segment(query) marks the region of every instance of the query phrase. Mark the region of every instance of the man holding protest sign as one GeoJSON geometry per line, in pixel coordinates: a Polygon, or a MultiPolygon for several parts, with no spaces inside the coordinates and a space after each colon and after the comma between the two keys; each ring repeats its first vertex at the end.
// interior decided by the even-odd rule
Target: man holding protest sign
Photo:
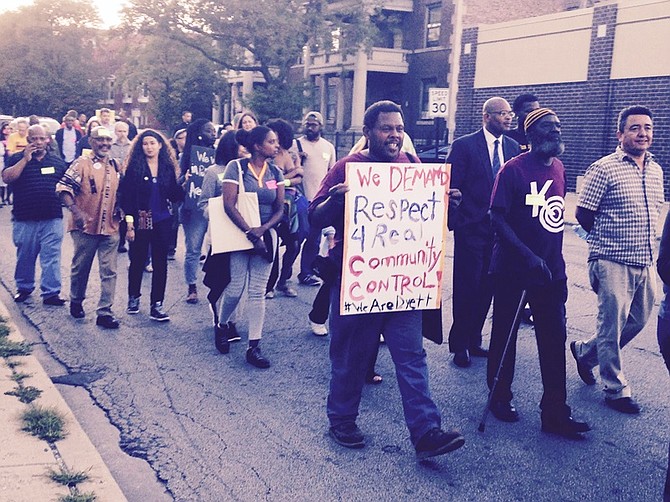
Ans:
{"type": "Polygon", "coordinates": [[[430,395],[426,357],[422,344],[422,309],[439,307],[443,243],[426,238],[429,228],[444,226],[446,194],[448,175],[446,166],[428,165],[423,169],[401,151],[404,133],[403,115],[400,106],[390,101],[379,101],[365,111],[363,131],[370,148],[339,160],[328,173],[310,206],[311,223],[321,228],[332,225],[336,230],[336,244],[329,255],[339,273],[331,291],[330,344],[331,380],[327,406],[331,437],[340,445],[351,448],[365,447],[365,438],[356,423],[367,367],[379,341],[379,334],[383,333],[394,362],[407,426],[419,460],[444,454],[464,445],[464,438],[456,431],[445,432],[441,428],[441,416],[430,395]],[[422,273],[410,275],[408,263],[424,267],[422,273]],[[386,189],[387,200],[371,200],[386,189]],[[391,264],[392,260],[405,260],[402,267],[391,264]],[[412,193],[415,188],[421,193],[416,201],[412,193]],[[408,271],[408,275],[398,274],[399,270],[408,271]],[[393,293],[393,301],[384,295],[393,293]]]}

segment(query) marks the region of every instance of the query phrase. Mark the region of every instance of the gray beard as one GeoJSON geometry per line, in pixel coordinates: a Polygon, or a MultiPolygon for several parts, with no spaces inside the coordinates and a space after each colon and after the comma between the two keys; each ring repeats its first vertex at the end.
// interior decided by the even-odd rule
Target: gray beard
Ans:
{"type": "Polygon", "coordinates": [[[537,154],[544,158],[558,157],[564,153],[565,146],[562,140],[556,141],[551,140],[543,141],[537,145],[532,145],[532,148],[535,152],[537,154]]]}

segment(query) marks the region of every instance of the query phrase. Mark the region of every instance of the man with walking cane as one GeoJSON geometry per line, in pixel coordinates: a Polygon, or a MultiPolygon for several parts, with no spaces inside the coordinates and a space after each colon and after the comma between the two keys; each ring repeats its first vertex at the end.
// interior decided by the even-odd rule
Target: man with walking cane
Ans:
{"type": "Polygon", "coordinates": [[[525,296],[534,314],[536,335],[544,393],[540,404],[543,431],[572,439],[581,439],[590,428],[588,424],[572,419],[570,407],[566,403],[566,330],[565,303],[567,299],[567,281],[562,250],[564,218],[565,174],[562,162],[557,157],[565,151],[560,132],[560,122],[556,114],[548,108],[540,108],[528,114],[524,124],[532,150],[507,162],[499,173],[493,189],[491,201],[491,220],[496,234],[491,264],[494,288],[493,324],[487,372],[487,381],[491,395],[489,405],[491,413],[502,422],[517,422],[520,416],[512,404],[511,384],[513,379],[517,332],[519,321],[516,313],[525,296]]]}

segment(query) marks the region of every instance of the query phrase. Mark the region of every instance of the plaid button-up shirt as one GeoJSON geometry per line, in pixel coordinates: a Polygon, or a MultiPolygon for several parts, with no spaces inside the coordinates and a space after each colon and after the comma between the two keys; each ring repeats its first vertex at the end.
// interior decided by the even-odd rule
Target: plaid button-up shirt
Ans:
{"type": "Polygon", "coordinates": [[[657,221],[664,199],[662,170],[649,151],[645,155],[643,171],[619,146],[614,153],[604,157],[592,164],[585,173],[583,189],[579,197],[578,206],[595,212],[595,221],[587,240],[589,245],[589,260],[602,259],[633,266],[645,267],[652,265],[656,236],[657,221]]]}

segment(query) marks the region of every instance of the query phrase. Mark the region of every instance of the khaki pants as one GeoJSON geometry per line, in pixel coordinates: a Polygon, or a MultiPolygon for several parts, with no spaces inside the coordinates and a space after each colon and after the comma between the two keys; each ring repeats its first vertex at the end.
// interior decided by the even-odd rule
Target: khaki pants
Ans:
{"type": "Polygon", "coordinates": [[[117,260],[119,236],[118,231],[111,236],[101,235],[90,235],[77,230],[71,232],[74,245],[74,253],[71,270],[71,292],[70,296],[71,302],[81,303],[85,300],[88,280],[94,257],[97,252],[100,278],[100,297],[97,310],[97,316],[112,314],[112,306],[115,294],[117,271],[117,260]]]}
{"type": "Polygon", "coordinates": [[[598,313],[596,333],[590,340],[576,343],[577,353],[580,362],[592,368],[598,365],[606,396],[611,399],[616,399],[631,396],[631,390],[622,370],[621,349],[633,339],[644,327],[649,319],[654,303],[656,283],[655,272],[651,267],[640,267],[630,266],[606,260],[589,261],[589,275],[592,288],[598,296],[598,313]]]}

